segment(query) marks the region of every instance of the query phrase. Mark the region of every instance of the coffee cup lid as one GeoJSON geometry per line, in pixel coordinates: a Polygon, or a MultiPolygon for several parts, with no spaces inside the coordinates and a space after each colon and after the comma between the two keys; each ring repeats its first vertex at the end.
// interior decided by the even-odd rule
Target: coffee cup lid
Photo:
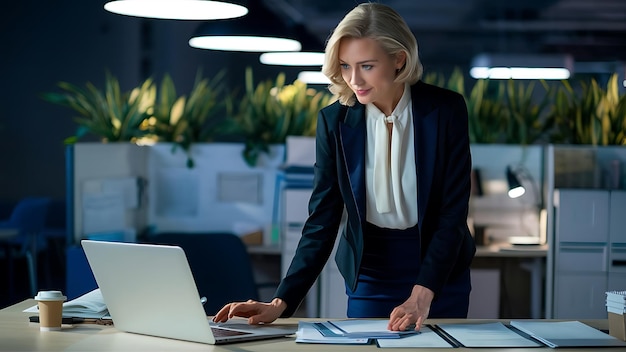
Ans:
{"type": "Polygon", "coordinates": [[[60,300],[64,301],[68,298],[67,297],[63,295],[61,291],[39,291],[37,295],[33,298],[36,300],[41,301],[56,301],[60,300]]]}

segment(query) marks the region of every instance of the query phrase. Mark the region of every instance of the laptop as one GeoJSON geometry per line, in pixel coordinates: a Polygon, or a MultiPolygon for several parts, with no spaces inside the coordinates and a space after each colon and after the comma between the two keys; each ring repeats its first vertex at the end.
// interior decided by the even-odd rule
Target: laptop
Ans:
{"type": "Polygon", "coordinates": [[[116,328],[122,331],[134,333],[211,344],[219,344],[282,337],[293,334],[297,331],[297,325],[268,324],[264,325],[248,325],[246,320],[234,318],[240,322],[211,323],[203,308],[197,288],[184,251],[177,246],[142,244],[86,240],[82,240],[81,243],[95,278],[116,328]]]}

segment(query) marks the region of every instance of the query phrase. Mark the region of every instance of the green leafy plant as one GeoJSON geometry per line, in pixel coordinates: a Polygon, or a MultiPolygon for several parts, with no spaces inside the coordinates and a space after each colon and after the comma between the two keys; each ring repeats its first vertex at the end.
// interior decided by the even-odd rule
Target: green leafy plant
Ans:
{"type": "Polygon", "coordinates": [[[463,74],[459,68],[455,68],[448,79],[438,73],[429,73],[423,77],[425,82],[444,87],[457,92],[464,96],[467,105],[470,140],[473,143],[483,143],[532,144],[547,139],[553,127],[552,120],[549,120],[549,111],[554,92],[545,81],[539,81],[544,88],[544,92],[540,92],[535,89],[536,81],[493,81],[485,79],[476,79],[467,94],[465,90],[466,85],[463,74]]]}
{"type": "Polygon", "coordinates": [[[494,84],[488,80],[480,79],[475,81],[468,94],[466,93],[464,76],[462,72],[459,68],[455,68],[447,80],[444,75],[437,73],[430,73],[424,76],[423,81],[432,84],[455,91],[462,95],[465,99],[468,111],[468,120],[470,140],[471,143],[498,143],[502,138],[506,125],[506,117],[503,104],[505,93],[505,88],[503,84],[495,85],[494,91],[494,84]]]}
{"type": "Polygon", "coordinates": [[[324,92],[318,92],[310,88],[304,83],[297,80],[289,85],[285,85],[285,74],[280,72],[274,81],[267,80],[254,84],[252,69],[247,67],[245,74],[245,90],[244,95],[230,123],[231,133],[241,135],[245,140],[245,146],[243,156],[248,165],[252,166],[256,165],[257,158],[262,153],[268,153],[270,144],[284,143],[288,135],[306,135],[311,136],[315,134],[317,115],[320,109],[331,103],[333,96],[324,92]]]}
{"type": "Polygon", "coordinates": [[[74,143],[89,132],[100,137],[106,142],[134,141],[150,134],[144,123],[150,115],[156,96],[156,87],[151,79],[144,81],[142,85],[127,92],[122,92],[117,79],[107,71],[104,90],[100,90],[89,81],[84,88],[65,82],[59,82],[58,87],[62,89],[63,93],[52,92],[43,94],[42,98],[49,102],[70,108],[80,115],[74,118],[79,125],[76,135],[66,139],[65,143],[74,143]]]}
{"type": "Polygon", "coordinates": [[[545,81],[539,80],[545,90],[541,95],[541,99],[537,102],[535,87],[536,81],[522,81],[508,80],[506,84],[506,96],[504,107],[506,115],[505,143],[514,143],[526,145],[532,144],[540,141],[548,133],[551,126],[546,123],[548,112],[551,103],[551,91],[545,81]]]}
{"type": "Polygon", "coordinates": [[[193,168],[193,161],[189,155],[192,143],[213,141],[222,131],[221,127],[226,117],[225,107],[226,98],[223,80],[225,72],[221,71],[213,79],[203,78],[199,70],[193,87],[188,96],[177,94],[174,82],[168,74],[164,75],[159,88],[152,117],[146,121],[149,129],[159,141],[172,142],[175,146],[179,146],[188,154],[188,166],[193,168]]]}
{"type": "Polygon", "coordinates": [[[557,90],[549,118],[555,127],[551,140],[556,143],[587,144],[594,145],[626,145],[626,95],[619,96],[618,85],[618,78],[616,73],[609,78],[606,90],[600,86],[594,78],[588,83],[582,81],[580,93],[576,93],[568,81],[562,81],[562,85],[557,90]]]}

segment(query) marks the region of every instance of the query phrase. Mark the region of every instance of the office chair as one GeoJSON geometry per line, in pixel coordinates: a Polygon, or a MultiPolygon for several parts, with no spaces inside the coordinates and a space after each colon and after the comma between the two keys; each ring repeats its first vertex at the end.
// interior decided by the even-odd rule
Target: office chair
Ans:
{"type": "Polygon", "coordinates": [[[224,305],[233,301],[244,301],[250,299],[258,300],[259,295],[257,286],[255,282],[251,261],[245,245],[238,236],[228,233],[206,233],[200,234],[178,233],[164,233],[150,236],[148,241],[157,244],[179,245],[185,252],[200,295],[207,297],[207,302],[204,306],[207,315],[215,315],[224,305]]]}
{"type": "Polygon", "coordinates": [[[9,273],[9,295],[13,299],[14,289],[14,266],[13,259],[14,255],[25,257],[27,261],[31,293],[33,297],[37,292],[37,255],[43,247],[37,243],[42,242],[42,232],[45,222],[50,199],[46,197],[28,197],[20,200],[15,206],[8,220],[0,222],[0,229],[7,231],[11,229],[15,231],[13,236],[1,238],[0,241],[2,244],[7,261],[7,265],[9,273]]]}

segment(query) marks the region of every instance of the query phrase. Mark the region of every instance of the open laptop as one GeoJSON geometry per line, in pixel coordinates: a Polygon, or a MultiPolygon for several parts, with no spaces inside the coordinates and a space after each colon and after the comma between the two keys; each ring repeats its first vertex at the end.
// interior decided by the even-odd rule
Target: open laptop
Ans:
{"type": "Polygon", "coordinates": [[[82,240],[81,243],[116,328],[121,331],[210,344],[218,344],[281,337],[295,333],[297,326],[273,324],[251,326],[244,322],[216,324],[210,322],[205,314],[195,282],[184,251],[178,246],[155,245],[100,241],[82,240]]]}

